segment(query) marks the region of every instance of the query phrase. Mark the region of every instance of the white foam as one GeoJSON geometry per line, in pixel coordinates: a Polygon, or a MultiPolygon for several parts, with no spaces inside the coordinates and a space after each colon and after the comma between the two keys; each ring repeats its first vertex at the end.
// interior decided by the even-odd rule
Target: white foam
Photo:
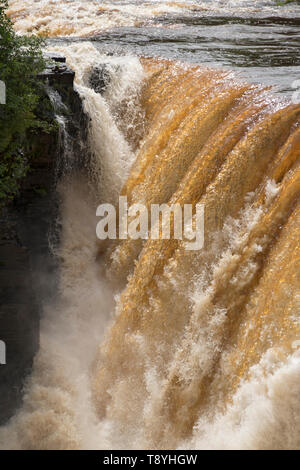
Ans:
{"type": "Polygon", "coordinates": [[[115,2],[109,1],[83,0],[9,0],[9,13],[15,24],[16,30],[24,34],[29,33],[46,33],[51,36],[79,36],[84,37],[105,31],[109,29],[125,26],[130,27],[150,24],[155,25],[157,18],[167,15],[194,15],[198,12],[202,15],[241,15],[248,14],[255,15],[276,16],[291,15],[298,7],[294,4],[276,6],[275,2],[271,0],[264,1],[258,0],[230,0],[225,2],[221,0],[207,1],[186,0],[182,1],[162,0],[152,0],[144,2],[138,1],[121,1],[115,2]]]}

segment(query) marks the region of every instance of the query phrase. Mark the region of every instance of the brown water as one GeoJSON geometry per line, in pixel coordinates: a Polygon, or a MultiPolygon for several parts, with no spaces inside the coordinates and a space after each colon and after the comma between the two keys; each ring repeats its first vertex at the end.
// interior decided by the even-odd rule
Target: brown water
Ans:
{"type": "Polygon", "coordinates": [[[158,58],[138,58],[132,55],[109,56],[99,53],[97,46],[85,41],[65,46],[57,45],[76,72],[76,85],[91,119],[89,144],[93,154],[88,175],[76,175],[61,184],[62,243],[59,252],[61,259],[61,298],[58,304],[47,308],[43,319],[40,351],[28,384],[23,408],[1,433],[4,448],[46,449],[97,448],[172,448],[285,449],[300,448],[300,357],[299,353],[300,273],[300,205],[300,106],[274,96],[265,86],[250,84],[224,68],[215,69],[158,58]],[[127,196],[129,203],[202,203],[205,208],[205,244],[203,250],[187,251],[181,240],[114,241],[104,244],[96,240],[95,206],[103,202],[117,202],[119,194],[127,196]],[[113,71],[110,84],[103,97],[88,87],[84,77],[91,64],[104,63],[113,71]]]}

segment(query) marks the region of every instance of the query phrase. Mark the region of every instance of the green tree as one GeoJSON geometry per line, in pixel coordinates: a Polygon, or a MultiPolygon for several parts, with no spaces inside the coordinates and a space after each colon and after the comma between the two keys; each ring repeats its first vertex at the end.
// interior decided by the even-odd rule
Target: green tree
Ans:
{"type": "Polygon", "coordinates": [[[18,191],[20,181],[28,169],[28,162],[22,149],[26,133],[29,128],[38,124],[38,120],[34,112],[40,97],[40,86],[36,76],[45,68],[45,62],[42,55],[42,47],[44,43],[44,39],[34,36],[26,37],[17,35],[13,29],[12,23],[5,13],[8,6],[7,0],[0,0],[0,80],[6,84],[6,104],[0,104],[0,205],[8,199],[12,199],[18,191]]]}
{"type": "Polygon", "coordinates": [[[289,3],[293,3],[300,4],[300,0],[276,0],[276,2],[277,4],[282,6],[287,4],[289,3]]]}

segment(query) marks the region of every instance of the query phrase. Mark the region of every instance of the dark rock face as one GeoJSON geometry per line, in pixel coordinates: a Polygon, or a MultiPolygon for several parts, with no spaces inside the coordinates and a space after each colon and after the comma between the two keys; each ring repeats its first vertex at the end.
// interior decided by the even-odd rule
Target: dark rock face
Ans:
{"type": "Polygon", "coordinates": [[[0,297],[1,301],[0,312],[0,339],[6,343],[6,365],[0,365],[0,423],[6,422],[21,403],[23,381],[31,369],[34,356],[38,348],[39,342],[39,319],[43,298],[47,291],[48,299],[54,287],[45,285],[47,279],[54,283],[55,259],[49,255],[47,239],[51,217],[48,212],[51,205],[51,197],[50,193],[43,198],[33,191],[34,185],[22,194],[21,198],[11,207],[2,214],[0,238],[0,297]]]}
{"type": "MultiPolygon", "coordinates": [[[[32,367],[34,357],[39,347],[39,323],[43,305],[55,297],[58,272],[57,262],[49,249],[48,237],[58,212],[58,203],[55,188],[56,171],[62,151],[58,128],[49,134],[43,133],[29,135],[27,145],[31,158],[31,168],[23,184],[19,197],[0,213],[0,340],[6,343],[6,364],[0,364],[0,424],[5,423],[22,403],[22,391],[25,379],[32,367]]],[[[66,109],[66,127],[71,139],[72,151],[79,166],[83,165],[84,145],[89,120],[83,111],[80,97],[73,88],[74,73],[64,65],[64,58],[60,56],[57,64],[39,76],[59,92],[66,109]]]]}
{"type": "Polygon", "coordinates": [[[113,66],[115,70],[119,66],[114,66],[103,63],[93,67],[88,73],[86,80],[89,86],[97,93],[103,93],[106,89],[109,84],[112,71],[111,69],[113,66]]]}
{"type": "Polygon", "coordinates": [[[43,80],[47,80],[50,86],[54,85],[59,84],[66,86],[73,87],[73,83],[75,75],[75,72],[70,69],[67,65],[60,60],[56,62],[55,55],[53,59],[55,61],[54,65],[48,64],[48,66],[40,75],[39,73],[39,78],[43,80]]]}

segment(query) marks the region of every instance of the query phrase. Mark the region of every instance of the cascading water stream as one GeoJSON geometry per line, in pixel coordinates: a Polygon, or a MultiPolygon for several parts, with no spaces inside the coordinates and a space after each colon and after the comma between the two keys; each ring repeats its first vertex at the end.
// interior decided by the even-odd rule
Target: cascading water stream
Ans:
{"type": "Polygon", "coordinates": [[[299,265],[300,107],[274,98],[265,87],[247,84],[228,71],[189,66],[166,60],[101,55],[89,42],[58,49],[66,55],[68,63],[76,72],[76,85],[91,121],[89,131],[90,168],[88,177],[77,172],[60,183],[62,232],[59,254],[61,261],[60,304],[46,308],[42,324],[41,349],[36,358],[33,372],[27,384],[23,408],[1,432],[5,447],[32,449],[113,448],[230,448],[253,449],[300,447],[299,265]],[[104,245],[96,240],[96,206],[104,202],[117,203],[119,194],[126,195],[130,204],[138,202],[150,207],[152,203],[203,203],[205,208],[205,247],[199,251],[187,251],[179,240],[121,240],[104,245]],[[92,66],[105,63],[110,71],[109,85],[102,95],[90,88],[86,78],[92,66]]]}
{"type": "Polygon", "coordinates": [[[63,102],[61,97],[58,91],[46,84],[45,89],[47,94],[52,104],[55,115],[55,119],[58,124],[59,128],[59,150],[60,156],[57,162],[56,169],[56,176],[55,180],[58,181],[59,177],[65,172],[69,172],[74,169],[75,157],[72,143],[72,139],[69,133],[67,128],[68,122],[67,117],[68,111],[67,107],[63,102]]]}

